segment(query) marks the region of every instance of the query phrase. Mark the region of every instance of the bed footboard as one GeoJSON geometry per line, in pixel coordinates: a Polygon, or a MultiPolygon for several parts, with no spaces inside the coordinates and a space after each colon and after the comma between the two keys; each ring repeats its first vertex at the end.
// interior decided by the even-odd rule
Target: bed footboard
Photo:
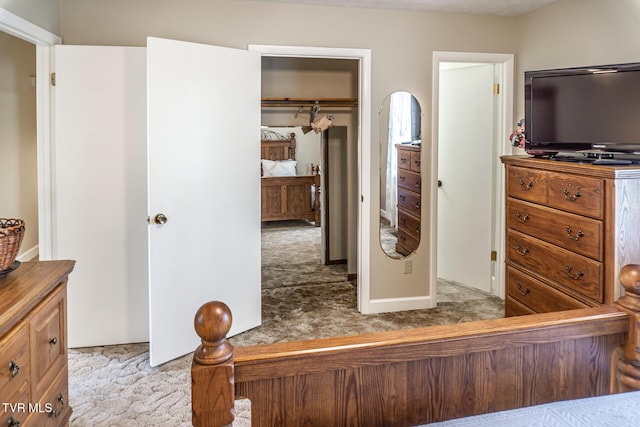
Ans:
{"type": "Polygon", "coordinates": [[[207,303],[197,312],[196,329],[203,342],[194,355],[192,371],[193,425],[203,427],[227,425],[233,418],[233,400],[242,396],[251,400],[252,426],[295,425],[334,425],[409,426],[562,400],[601,395],[640,388],[638,353],[638,314],[640,310],[640,265],[633,271],[620,273],[628,294],[618,304],[570,311],[414,329],[231,349],[225,338],[230,326],[231,314],[223,303],[207,303]]]}

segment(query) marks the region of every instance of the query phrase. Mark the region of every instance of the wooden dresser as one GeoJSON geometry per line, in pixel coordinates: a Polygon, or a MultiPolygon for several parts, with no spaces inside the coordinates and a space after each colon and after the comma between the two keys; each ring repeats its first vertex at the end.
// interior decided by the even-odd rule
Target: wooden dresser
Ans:
{"type": "Polygon", "coordinates": [[[22,262],[19,268],[0,279],[0,400],[2,404],[0,411],[0,426],[59,426],[68,425],[71,411],[68,400],[68,383],[66,317],[66,287],[68,275],[74,268],[75,261],[22,262]]]}
{"type": "Polygon", "coordinates": [[[421,145],[416,145],[396,144],[398,165],[397,174],[398,208],[398,240],[396,246],[396,252],[406,256],[414,252],[417,248],[420,242],[421,220],[421,145]]]}
{"type": "Polygon", "coordinates": [[[518,156],[506,156],[501,159],[506,166],[506,234],[505,238],[506,280],[506,316],[557,311],[613,303],[620,295],[619,271],[625,264],[640,263],[640,210],[636,206],[640,197],[640,166],[607,166],[575,163],[518,156]]]}

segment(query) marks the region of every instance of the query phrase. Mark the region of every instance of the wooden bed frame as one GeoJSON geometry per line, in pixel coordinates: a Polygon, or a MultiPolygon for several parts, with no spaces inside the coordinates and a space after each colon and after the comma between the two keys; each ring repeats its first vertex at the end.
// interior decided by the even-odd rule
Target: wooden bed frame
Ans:
{"type": "MultiPolygon", "coordinates": [[[[316,226],[321,226],[320,203],[320,174],[315,172],[311,175],[278,177],[261,177],[261,215],[262,221],[294,220],[299,219],[314,222],[316,226]]],[[[289,140],[261,140],[261,158],[271,160],[296,160],[296,143],[295,134],[291,133],[289,140]]]]}
{"type": "Polygon", "coordinates": [[[251,402],[252,426],[347,426],[410,426],[564,400],[603,395],[640,389],[640,265],[628,265],[621,270],[620,279],[626,291],[622,298],[612,305],[551,313],[343,337],[233,348],[225,337],[231,325],[231,312],[222,302],[210,302],[200,308],[195,319],[195,329],[203,342],[195,352],[192,367],[192,420],[195,427],[216,427],[230,424],[233,420],[234,398],[248,398],[251,402]]]}

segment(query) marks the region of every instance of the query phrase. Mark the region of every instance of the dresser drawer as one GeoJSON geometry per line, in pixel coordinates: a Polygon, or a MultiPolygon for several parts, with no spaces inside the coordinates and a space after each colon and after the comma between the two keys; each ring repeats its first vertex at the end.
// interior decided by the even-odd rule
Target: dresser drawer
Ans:
{"type": "Polygon", "coordinates": [[[602,220],[604,216],[603,209],[604,180],[600,179],[582,176],[559,173],[550,173],[548,185],[548,202],[549,206],[554,207],[578,214],[584,215],[602,220]]]}
{"type": "Polygon", "coordinates": [[[507,295],[537,313],[541,313],[558,311],[588,307],[588,306],[549,286],[535,279],[528,277],[518,270],[511,267],[507,267],[507,295]]]}
{"type": "Polygon", "coordinates": [[[408,189],[417,193],[420,193],[421,189],[421,177],[419,173],[414,172],[402,169],[398,170],[397,180],[398,186],[408,189]]]}
{"type": "Polygon", "coordinates": [[[547,200],[547,191],[548,173],[540,170],[507,165],[506,188],[507,196],[529,201],[546,204],[547,200]]]}
{"type": "Polygon", "coordinates": [[[61,372],[54,380],[50,387],[44,392],[42,397],[35,402],[38,410],[31,414],[29,421],[40,427],[52,427],[62,425],[66,425],[71,414],[68,397],[68,371],[65,365],[61,372]]]}
{"type": "Polygon", "coordinates": [[[65,367],[67,358],[66,351],[67,346],[65,332],[65,302],[64,298],[65,286],[60,286],[50,296],[35,309],[29,319],[29,328],[31,355],[30,353],[31,369],[31,381],[32,399],[37,400],[61,370],[65,367]]]}
{"type": "Polygon", "coordinates": [[[421,213],[421,207],[420,194],[411,191],[403,188],[398,187],[398,206],[404,208],[413,215],[420,219],[421,213]]]}
{"type": "Polygon", "coordinates": [[[20,322],[0,340],[0,347],[2,350],[0,353],[0,397],[3,402],[10,402],[9,397],[15,393],[21,387],[23,383],[28,382],[30,378],[28,344],[28,336],[27,327],[25,322],[20,322]]]}
{"type": "Polygon", "coordinates": [[[4,389],[1,389],[3,394],[2,402],[3,406],[0,410],[0,426],[28,426],[31,424],[27,424],[27,418],[29,414],[29,405],[30,401],[29,396],[29,386],[28,382],[24,381],[21,384],[12,395],[4,395],[4,389]]]}
{"type": "Polygon", "coordinates": [[[507,201],[506,218],[507,227],[528,234],[566,249],[589,257],[599,261],[603,260],[602,242],[603,228],[602,221],[597,220],[509,198],[507,201]]]}
{"type": "Polygon", "coordinates": [[[420,220],[411,215],[408,214],[402,210],[398,210],[398,227],[406,232],[411,235],[415,236],[419,239],[420,234],[421,230],[421,225],[420,220]]]}
{"type": "Polygon", "coordinates": [[[599,303],[603,303],[603,264],[586,257],[579,255],[545,242],[511,230],[507,230],[507,260],[536,272],[589,298],[599,303]]]}
{"type": "Polygon", "coordinates": [[[414,235],[411,234],[400,228],[398,230],[398,243],[405,248],[411,253],[417,249],[419,243],[419,239],[414,235]]]}
{"type": "Polygon", "coordinates": [[[421,171],[421,155],[420,151],[416,151],[418,152],[411,152],[411,156],[410,169],[415,172],[420,173],[421,171]]]}
{"type": "Polygon", "coordinates": [[[521,316],[524,315],[536,314],[534,311],[518,302],[518,301],[512,298],[507,295],[505,302],[505,317],[521,316]]]}
{"type": "Polygon", "coordinates": [[[398,150],[397,155],[398,157],[397,162],[398,166],[398,170],[402,169],[407,170],[411,170],[411,152],[407,150],[399,149],[398,150]]]}

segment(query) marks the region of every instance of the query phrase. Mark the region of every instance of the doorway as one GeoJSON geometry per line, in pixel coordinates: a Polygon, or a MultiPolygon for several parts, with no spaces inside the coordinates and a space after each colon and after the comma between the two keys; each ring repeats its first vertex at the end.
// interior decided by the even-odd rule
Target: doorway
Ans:
{"type": "Polygon", "coordinates": [[[358,165],[356,170],[352,171],[347,190],[349,203],[348,213],[350,234],[348,240],[348,259],[347,268],[349,272],[355,271],[357,279],[358,310],[362,312],[368,312],[369,301],[370,251],[371,246],[369,233],[370,225],[370,199],[371,189],[370,174],[371,154],[370,150],[371,96],[370,84],[371,68],[371,53],[369,49],[326,48],[294,46],[248,45],[249,50],[259,52],[264,57],[345,59],[358,60],[358,104],[357,119],[358,127],[355,148],[349,155],[356,158],[349,163],[358,165]]]}
{"type": "Polygon", "coordinates": [[[36,145],[38,170],[37,175],[37,186],[39,190],[37,196],[37,230],[38,240],[37,251],[27,254],[24,258],[31,258],[37,255],[40,260],[53,259],[52,202],[52,186],[51,113],[50,109],[51,97],[49,82],[51,71],[51,50],[54,45],[61,43],[61,38],[4,9],[0,8],[0,31],[35,45],[35,75],[32,80],[35,84],[36,112],[36,145]]]}
{"type": "Polygon", "coordinates": [[[434,104],[432,162],[432,182],[437,186],[432,196],[432,229],[437,237],[432,240],[432,287],[442,277],[504,298],[503,263],[503,208],[504,198],[502,170],[499,157],[508,153],[508,136],[512,125],[513,55],[448,52],[435,52],[433,64],[434,75],[433,90],[434,104]],[[471,120],[481,118],[474,124],[471,120]]]}

